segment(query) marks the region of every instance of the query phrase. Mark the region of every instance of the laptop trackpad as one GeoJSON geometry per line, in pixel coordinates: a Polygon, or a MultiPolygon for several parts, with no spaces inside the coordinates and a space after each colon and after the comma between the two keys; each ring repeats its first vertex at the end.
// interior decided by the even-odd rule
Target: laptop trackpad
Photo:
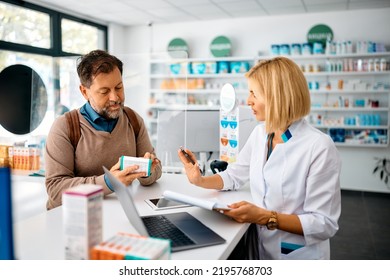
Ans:
{"type": "Polygon", "coordinates": [[[203,224],[198,220],[188,213],[186,212],[177,213],[167,214],[165,216],[182,231],[189,237],[198,244],[212,244],[216,243],[220,244],[225,242],[225,240],[203,224]]]}

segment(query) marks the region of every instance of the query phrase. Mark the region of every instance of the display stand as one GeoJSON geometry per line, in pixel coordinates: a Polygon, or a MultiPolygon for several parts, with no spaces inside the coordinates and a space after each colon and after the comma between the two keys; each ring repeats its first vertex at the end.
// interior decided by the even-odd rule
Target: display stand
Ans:
{"type": "Polygon", "coordinates": [[[230,84],[226,84],[222,87],[220,99],[221,103],[220,118],[220,160],[230,163],[235,162],[239,152],[244,146],[254,128],[258,123],[255,117],[248,106],[239,106],[237,101],[234,87],[230,84]]]}

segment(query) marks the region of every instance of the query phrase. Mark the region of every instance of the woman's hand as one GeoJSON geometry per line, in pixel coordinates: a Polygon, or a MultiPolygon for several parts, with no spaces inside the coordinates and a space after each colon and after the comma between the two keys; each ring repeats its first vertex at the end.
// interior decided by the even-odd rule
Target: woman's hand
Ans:
{"type": "Polygon", "coordinates": [[[267,223],[270,215],[270,212],[253,204],[246,201],[241,201],[228,206],[232,209],[223,211],[223,214],[230,217],[240,223],[254,223],[263,225],[267,223]]]}
{"type": "Polygon", "coordinates": [[[127,186],[131,184],[135,179],[146,176],[145,172],[134,172],[140,167],[137,165],[133,165],[129,166],[123,170],[120,170],[120,161],[118,161],[110,170],[111,173],[119,180],[127,186]]]}
{"type": "Polygon", "coordinates": [[[178,156],[182,163],[183,163],[188,179],[191,183],[195,185],[199,185],[202,180],[202,178],[199,167],[197,163],[197,159],[196,158],[192,152],[186,149],[185,151],[189,156],[195,164],[192,164],[189,159],[183,153],[180,148],[178,151],[178,156]]]}

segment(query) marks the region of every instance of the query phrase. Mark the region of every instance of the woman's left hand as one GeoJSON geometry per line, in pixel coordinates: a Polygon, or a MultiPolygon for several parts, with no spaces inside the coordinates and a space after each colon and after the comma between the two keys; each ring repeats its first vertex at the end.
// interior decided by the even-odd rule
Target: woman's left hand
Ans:
{"type": "Polygon", "coordinates": [[[228,206],[232,209],[223,211],[223,214],[230,217],[238,222],[243,223],[247,223],[266,224],[268,220],[269,216],[269,211],[266,210],[246,201],[242,201],[240,202],[234,203],[228,206]]]}

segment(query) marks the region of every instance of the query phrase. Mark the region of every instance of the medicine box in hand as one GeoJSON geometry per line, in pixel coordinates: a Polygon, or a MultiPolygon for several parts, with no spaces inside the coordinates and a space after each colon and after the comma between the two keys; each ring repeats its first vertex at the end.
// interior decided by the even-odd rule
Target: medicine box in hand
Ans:
{"type": "Polygon", "coordinates": [[[134,171],[134,173],[139,172],[145,172],[147,177],[151,175],[151,169],[152,163],[151,159],[146,158],[142,158],[126,156],[122,156],[120,159],[120,170],[122,170],[132,165],[138,165],[139,167],[138,169],[134,171]]]}

